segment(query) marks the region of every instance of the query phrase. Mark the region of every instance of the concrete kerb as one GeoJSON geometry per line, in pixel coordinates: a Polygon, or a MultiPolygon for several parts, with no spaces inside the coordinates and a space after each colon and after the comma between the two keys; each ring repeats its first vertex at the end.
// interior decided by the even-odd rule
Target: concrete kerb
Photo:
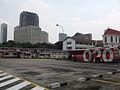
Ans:
{"type": "Polygon", "coordinates": [[[48,87],[54,89],[54,88],[58,88],[63,86],[67,86],[69,84],[66,82],[62,82],[60,83],[53,83],[48,85],[48,87]]]}
{"type": "Polygon", "coordinates": [[[120,73],[120,70],[114,70],[116,71],[107,72],[107,74],[113,74],[120,73]]]}
{"type": "MultiPolygon", "coordinates": [[[[87,77],[83,77],[79,78],[76,80],[74,81],[80,82],[80,83],[89,81],[93,79],[99,78],[103,78],[103,77],[105,73],[104,74],[100,73],[97,73],[99,74],[89,76],[87,77]]],[[[70,83],[66,82],[63,82],[59,83],[53,83],[48,85],[48,87],[52,89],[62,87],[62,86],[66,86],[70,83]]],[[[120,70],[116,70],[116,71],[107,72],[107,74],[113,74],[120,73],[120,70]]]]}
{"type": "Polygon", "coordinates": [[[103,76],[103,74],[95,74],[97,75],[92,75],[91,78],[102,78],[103,76]]]}
{"type": "Polygon", "coordinates": [[[110,71],[112,72],[107,72],[107,74],[116,74],[118,72],[114,71],[110,71]]]}
{"type": "Polygon", "coordinates": [[[75,81],[80,82],[85,82],[90,80],[92,78],[88,77],[83,77],[79,78],[75,81]]]}
{"type": "Polygon", "coordinates": [[[120,73],[120,70],[116,70],[116,73],[120,73]]]}
{"type": "Polygon", "coordinates": [[[83,82],[90,81],[92,79],[98,78],[102,78],[103,76],[104,75],[100,73],[100,74],[93,75],[86,77],[82,77],[76,80],[78,82],[83,82]]]}

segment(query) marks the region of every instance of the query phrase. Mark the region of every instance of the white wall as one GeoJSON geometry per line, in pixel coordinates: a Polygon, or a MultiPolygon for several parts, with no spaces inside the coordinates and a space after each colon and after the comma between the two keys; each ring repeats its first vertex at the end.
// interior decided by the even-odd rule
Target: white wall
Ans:
{"type": "Polygon", "coordinates": [[[120,44],[119,40],[120,36],[120,35],[107,35],[103,35],[103,39],[104,47],[113,47],[111,46],[115,47],[118,47],[120,44]],[[113,42],[111,42],[111,36],[113,37],[113,42]],[[106,43],[105,41],[105,37],[107,37],[107,41],[106,43]],[[117,43],[116,40],[116,36],[117,38],[117,43]],[[106,44],[107,43],[107,46],[106,44]]]}
{"type": "Polygon", "coordinates": [[[72,38],[67,38],[63,43],[63,50],[67,50],[67,47],[72,47],[71,50],[75,50],[75,40],[71,39],[72,38]],[[71,42],[72,43],[68,45],[67,42],[71,42]]]}
{"type": "Polygon", "coordinates": [[[72,47],[71,50],[76,50],[76,47],[80,49],[91,48],[95,47],[93,46],[95,45],[88,45],[80,44],[76,44],[76,41],[75,40],[71,38],[67,38],[63,43],[63,50],[68,50],[67,47],[72,47]],[[71,42],[71,44],[67,44],[67,42],[71,42]]]}

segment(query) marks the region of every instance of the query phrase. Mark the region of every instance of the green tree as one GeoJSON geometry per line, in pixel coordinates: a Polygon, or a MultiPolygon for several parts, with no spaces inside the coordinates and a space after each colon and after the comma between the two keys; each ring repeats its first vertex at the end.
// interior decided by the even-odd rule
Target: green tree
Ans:
{"type": "Polygon", "coordinates": [[[63,42],[61,41],[56,42],[55,44],[57,47],[57,49],[61,49],[62,51],[63,46],[63,42]]]}
{"type": "Polygon", "coordinates": [[[8,40],[10,41],[6,42],[7,46],[10,47],[15,47],[16,45],[16,43],[12,40],[8,40]]]}
{"type": "Polygon", "coordinates": [[[29,42],[25,43],[20,44],[22,45],[22,48],[33,48],[34,47],[33,44],[32,44],[29,42]]]}

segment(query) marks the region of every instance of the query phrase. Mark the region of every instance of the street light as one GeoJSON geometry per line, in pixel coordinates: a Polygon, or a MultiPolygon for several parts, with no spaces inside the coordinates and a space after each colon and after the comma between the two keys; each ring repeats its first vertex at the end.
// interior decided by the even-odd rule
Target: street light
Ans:
{"type": "Polygon", "coordinates": [[[64,32],[64,31],[63,27],[58,24],[55,25],[58,26],[62,28],[63,34],[64,32]]]}
{"type": "MultiPolygon", "coordinates": [[[[61,28],[63,32],[64,35],[64,28],[58,24],[55,25],[60,27],[61,27],[61,28]]],[[[63,56],[64,56],[63,53],[63,49],[62,52],[62,60],[64,59],[63,56]]]]}

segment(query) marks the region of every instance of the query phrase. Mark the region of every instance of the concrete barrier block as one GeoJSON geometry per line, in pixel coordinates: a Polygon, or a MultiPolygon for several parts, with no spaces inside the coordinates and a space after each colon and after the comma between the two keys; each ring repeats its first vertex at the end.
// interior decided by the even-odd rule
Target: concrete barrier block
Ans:
{"type": "Polygon", "coordinates": [[[61,88],[63,86],[65,86],[69,84],[66,82],[62,83],[60,83],[61,88]]]}
{"type": "Polygon", "coordinates": [[[49,88],[56,88],[68,85],[68,83],[67,82],[64,82],[60,83],[53,83],[48,85],[49,88]]]}
{"type": "Polygon", "coordinates": [[[116,70],[116,73],[120,73],[120,70],[116,70]]]}
{"type": "Polygon", "coordinates": [[[90,77],[86,77],[86,81],[88,81],[92,79],[90,77]]]}
{"type": "Polygon", "coordinates": [[[113,71],[111,72],[107,72],[107,74],[115,74],[117,72],[113,71]]]}
{"type": "Polygon", "coordinates": [[[103,74],[95,74],[97,75],[92,75],[93,78],[102,78],[103,76],[103,74]]]}
{"type": "Polygon", "coordinates": [[[53,84],[49,84],[48,87],[51,88],[56,88],[60,87],[60,83],[51,83],[53,84]]]}
{"type": "Polygon", "coordinates": [[[80,78],[75,81],[79,82],[85,82],[86,80],[86,78],[80,78]]]}

